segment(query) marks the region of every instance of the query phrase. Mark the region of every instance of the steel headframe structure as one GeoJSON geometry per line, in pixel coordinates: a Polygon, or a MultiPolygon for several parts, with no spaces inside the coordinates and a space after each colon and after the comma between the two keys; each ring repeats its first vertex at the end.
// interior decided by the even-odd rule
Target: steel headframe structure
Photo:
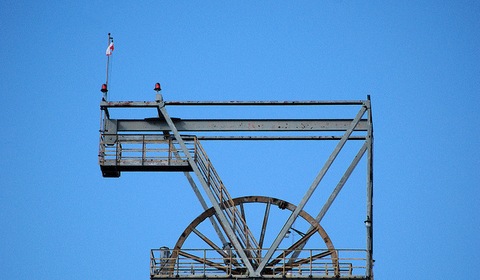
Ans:
{"type": "Polygon", "coordinates": [[[99,161],[103,177],[119,177],[123,171],[179,171],[184,173],[205,211],[184,232],[172,251],[168,250],[152,251],[151,264],[151,279],[226,278],[273,278],[278,277],[328,279],[373,279],[373,130],[370,95],[366,100],[329,101],[164,101],[158,89],[155,101],[102,101],[100,105],[102,114],[101,119],[99,161]],[[231,198],[199,142],[209,140],[334,140],[337,144],[298,204],[294,205],[278,199],[262,197],[231,198]],[[348,270],[341,264],[339,255],[320,223],[351,174],[366,153],[366,242],[361,275],[352,272],[352,264],[348,270]],[[346,106],[359,108],[356,116],[350,119],[189,119],[171,118],[166,109],[172,106],[249,106],[251,111],[258,106],[317,106],[321,107],[346,106]],[[347,141],[363,141],[363,144],[315,218],[305,213],[304,208],[347,141]],[[271,204],[283,209],[289,209],[291,213],[269,248],[262,248],[269,213],[271,204]],[[256,237],[250,230],[243,212],[243,203],[260,202],[267,204],[260,237],[256,237]],[[190,253],[181,246],[191,231],[199,236],[214,251],[219,254],[223,262],[208,259],[206,250],[201,257],[190,253]],[[292,226],[299,216],[311,223],[310,228],[300,240],[277,256],[281,241],[291,230],[295,230],[292,226]],[[145,119],[112,119],[109,112],[117,108],[154,108],[159,113],[156,117],[145,119]],[[299,256],[306,242],[315,233],[320,233],[328,249],[317,254],[310,252],[308,257],[299,256]],[[195,228],[201,220],[209,219],[224,248],[218,246],[195,228]],[[326,257],[331,262],[318,269],[316,261],[326,257]],[[278,132],[285,133],[309,132],[309,135],[271,135],[278,132]],[[189,259],[189,268],[181,268],[181,261],[189,259]],[[201,273],[193,273],[194,265],[201,265],[201,273]],[[200,189],[206,195],[211,207],[207,203],[200,189]],[[201,135],[206,132],[219,135],[201,135]],[[240,134],[254,132],[254,135],[240,134]],[[192,171],[197,179],[190,175],[192,171]],[[156,253],[162,254],[157,258],[156,253]]]}

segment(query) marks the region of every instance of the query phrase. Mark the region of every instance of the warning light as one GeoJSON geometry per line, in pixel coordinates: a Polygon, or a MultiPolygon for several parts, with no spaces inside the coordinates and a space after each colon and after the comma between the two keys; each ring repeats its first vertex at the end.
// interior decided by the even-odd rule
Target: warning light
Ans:
{"type": "Polygon", "coordinates": [[[155,86],[154,90],[157,92],[161,91],[161,88],[160,83],[156,83],[155,86]]]}
{"type": "Polygon", "coordinates": [[[108,92],[107,85],[108,84],[102,84],[101,88],[101,92],[105,93],[108,92]]]}

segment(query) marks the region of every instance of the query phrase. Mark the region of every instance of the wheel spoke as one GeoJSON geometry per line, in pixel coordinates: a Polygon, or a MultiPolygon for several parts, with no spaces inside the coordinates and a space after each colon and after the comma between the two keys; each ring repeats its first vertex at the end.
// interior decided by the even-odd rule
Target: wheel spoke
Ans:
{"type": "MultiPolygon", "coordinates": [[[[242,230],[245,232],[246,232],[248,228],[247,227],[247,222],[245,214],[245,210],[242,203],[241,205],[240,203],[240,209],[241,217],[245,223],[244,223],[243,227],[244,226],[242,230]]],[[[249,248],[250,248],[250,245],[248,237],[245,241],[246,243],[246,247],[249,248]]]]}
{"type": "Polygon", "coordinates": [[[291,264],[290,268],[295,267],[297,267],[303,264],[305,264],[311,262],[311,261],[319,259],[332,255],[333,252],[329,250],[315,255],[312,255],[311,257],[300,259],[296,261],[291,264]]]}
{"type": "Polygon", "coordinates": [[[268,264],[268,266],[272,266],[278,263],[284,258],[287,256],[297,248],[300,246],[310,238],[316,231],[311,231],[300,239],[287,249],[285,250],[275,258],[268,264]]]}
{"type": "MultiPolygon", "coordinates": [[[[206,243],[213,249],[217,251],[223,258],[229,258],[228,254],[223,251],[223,250],[207,237],[195,228],[192,231],[206,243]]],[[[237,266],[241,266],[240,265],[236,259],[232,258],[230,258],[233,265],[237,266]]]]}
{"type": "Polygon", "coordinates": [[[261,256],[261,249],[263,248],[263,244],[266,230],[267,225],[270,212],[271,201],[268,201],[268,203],[266,203],[265,211],[263,219],[262,227],[260,235],[259,244],[259,249],[260,251],[259,256],[261,256]]]}
{"type": "Polygon", "coordinates": [[[205,265],[220,270],[227,272],[229,270],[229,266],[228,266],[218,263],[213,262],[208,260],[203,257],[201,257],[188,253],[184,251],[179,251],[178,254],[179,255],[205,265]]]}

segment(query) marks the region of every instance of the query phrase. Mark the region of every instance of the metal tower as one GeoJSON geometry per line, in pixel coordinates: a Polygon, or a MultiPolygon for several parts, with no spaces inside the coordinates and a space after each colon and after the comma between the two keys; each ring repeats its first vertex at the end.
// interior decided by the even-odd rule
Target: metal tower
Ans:
{"type": "Polygon", "coordinates": [[[157,82],[155,101],[104,101],[100,102],[101,116],[99,163],[104,177],[118,177],[124,171],[175,171],[184,173],[204,210],[183,232],[174,246],[151,250],[150,279],[233,278],[258,279],[264,278],[373,279],[373,129],[370,96],[365,100],[335,101],[205,101],[164,101],[157,82]],[[261,196],[232,197],[220,178],[201,143],[208,140],[224,141],[231,140],[246,141],[250,140],[265,141],[278,140],[301,141],[333,141],[337,144],[324,163],[313,160],[321,168],[297,206],[280,198],[261,196]],[[366,157],[366,200],[365,225],[365,247],[352,249],[338,249],[323,227],[321,222],[352,173],[363,157],[366,157]],[[352,118],[244,119],[183,119],[171,117],[166,109],[175,106],[230,106],[234,108],[250,105],[250,110],[267,106],[281,106],[287,109],[297,106],[315,106],[319,108],[354,108],[352,118]],[[345,145],[349,140],[363,143],[324,203],[314,217],[303,209],[335,161],[345,145]],[[157,112],[150,119],[111,119],[111,111],[118,108],[152,108],[157,112]],[[285,237],[296,233],[300,238],[285,247],[285,237]],[[249,206],[257,212],[255,219],[247,214],[249,206]],[[303,224],[303,230],[299,230],[299,224],[303,224]]]}

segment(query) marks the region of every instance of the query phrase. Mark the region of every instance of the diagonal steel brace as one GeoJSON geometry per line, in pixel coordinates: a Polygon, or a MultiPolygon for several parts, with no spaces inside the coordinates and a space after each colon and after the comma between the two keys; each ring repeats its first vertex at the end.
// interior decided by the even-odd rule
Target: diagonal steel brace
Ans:
{"type": "Polygon", "coordinates": [[[208,186],[208,183],[206,182],[201,174],[201,172],[197,166],[194,159],[190,153],[173,122],[167,112],[165,108],[165,104],[163,101],[161,96],[157,96],[158,108],[159,115],[163,116],[169,127],[171,131],[172,131],[182,150],[186,156],[191,166],[202,186],[204,190],[211,202],[215,210],[216,214],[228,237],[232,244],[235,248],[246,267],[248,271],[250,276],[260,276],[260,274],[257,274],[250,262],[246,254],[232,228],[229,224],[225,215],[220,206],[216,201],[214,195],[208,186]]]}
{"type": "Polygon", "coordinates": [[[367,109],[366,105],[363,105],[357,115],[348,128],[342,137],[332,153],[327,160],[324,165],[297,207],[292,213],[278,235],[265,255],[262,261],[258,267],[255,273],[259,274],[265,267],[275,251],[277,249],[285,235],[292,225],[296,219],[298,215],[303,209],[305,205],[323,178],[337,156],[354,130],[357,125],[360,121],[367,109]]]}

